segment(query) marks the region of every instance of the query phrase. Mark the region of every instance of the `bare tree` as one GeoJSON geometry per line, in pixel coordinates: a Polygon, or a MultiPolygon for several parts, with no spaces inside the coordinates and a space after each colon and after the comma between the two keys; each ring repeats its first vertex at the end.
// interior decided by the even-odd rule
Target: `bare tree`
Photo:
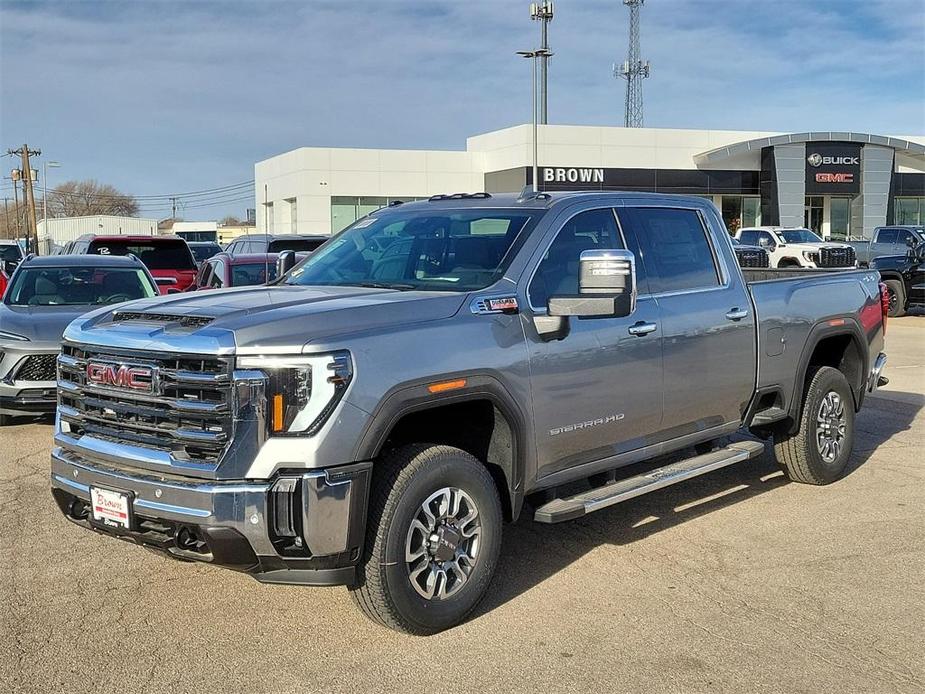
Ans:
{"type": "Polygon", "coordinates": [[[222,219],[219,223],[222,226],[238,226],[242,224],[241,220],[231,214],[222,219]]]}
{"type": "Polygon", "coordinates": [[[89,179],[81,181],[67,181],[48,192],[48,217],[63,217],[101,215],[136,216],[139,211],[139,205],[133,196],[120,192],[114,186],[89,179]]]}

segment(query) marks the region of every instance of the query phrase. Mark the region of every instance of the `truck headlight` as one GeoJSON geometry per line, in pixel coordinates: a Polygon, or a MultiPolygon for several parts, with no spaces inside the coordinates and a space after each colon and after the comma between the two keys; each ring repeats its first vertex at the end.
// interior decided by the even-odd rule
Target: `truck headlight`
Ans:
{"type": "Polygon", "coordinates": [[[816,263],[818,257],[818,253],[814,251],[803,251],[802,253],[805,260],[816,263]]]}
{"type": "Polygon", "coordinates": [[[342,397],[352,378],[352,365],[349,353],[345,350],[321,355],[259,356],[239,357],[237,361],[240,368],[260,370],[267,375],[267,397],[270,434],[276,436],[299,435],[312,435],[323,425],[342,397]]]}
{"type": "Polygon", "coordinates": [[[0,330],[0,340],[19,341],[29,341],[29,338],[18,334],[2,330],[0,330]]]}

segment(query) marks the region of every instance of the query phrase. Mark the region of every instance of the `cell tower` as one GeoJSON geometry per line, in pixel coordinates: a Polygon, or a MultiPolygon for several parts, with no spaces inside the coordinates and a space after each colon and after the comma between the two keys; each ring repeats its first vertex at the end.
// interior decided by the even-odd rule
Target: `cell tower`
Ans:
{"type": "Polygon", "coordinates": [[[623,4],[629,6],[630,12],[628,59],[619,66],[614,65],[614,76],[627,80],[624,127],[643,127],[643,105],[642,80],[648,77],[650,72],[649,62],[641,60],[640,38],[639,34],[640,24],[640,8],[646,0],[623,0],[623,4]]]}

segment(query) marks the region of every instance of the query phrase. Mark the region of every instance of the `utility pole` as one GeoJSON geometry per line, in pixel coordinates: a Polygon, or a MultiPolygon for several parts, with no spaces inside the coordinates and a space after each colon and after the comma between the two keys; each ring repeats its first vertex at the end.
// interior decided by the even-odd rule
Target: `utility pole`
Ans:
{"type": "Polygon", "coordinates": [[[25,143],[19,150],[8,150],[8,155],[21,156],[24,194],[24,202],[26,207],[27,223],[27,235],[32,252],[38,254],[38,236],[33,185],[33,175],[29,159],[30,155],[41,156],[41,150],[31,150],[25,143]]]}
{"type": "Polygon", "coordinates": [[[178,198],[176,197],[171,197],[170,199],[172,206],[171,220],[174,222],[176,221],[176,217],[178,198]]]}
{"type": "Polygon", "coordinates": [[[538,3],[531,3],[530,10],[532,20],[541,22],[541,35],[540,48],[543,52],[540,56],[540,90],[539,123],[545,125],[548,121],[547,97],[548,93],[548,58],[553,54],[549,52],[548,37],[548,24],[553,20],[554,10],[552,0],[544,0],[538,3]]]}
{"type": "Polygon", "coordinates": [[[5,233],[11,235],[12,233],[12,229],[10,223],[10,219],[8,206],[9,198],[4,197],[3,201],[4,201],[5,228],[5,233]]]}
{"type": "Polygon", "coordinates": [[[22,234],[22,219],[19,205],[17,181],[18,183],[21,172],[17,169],[13,169],[10,176],[13,183],[14,201],[14,214],[16,222],[16,233],[18,239],[22,234]]]}
{"type": "Polygon", "coordinates": [[[650,71],[650,62],[641,60],[640,35],[640,9],[646,0],[623,0],[623,4],[629,7],[630,11],[629,42],[627,59],[620,67],[614,66],[614,76],[627,80],[624,123],[624,127],[643,127],[643,107],[642,80],[649,77],[650,71]]]}

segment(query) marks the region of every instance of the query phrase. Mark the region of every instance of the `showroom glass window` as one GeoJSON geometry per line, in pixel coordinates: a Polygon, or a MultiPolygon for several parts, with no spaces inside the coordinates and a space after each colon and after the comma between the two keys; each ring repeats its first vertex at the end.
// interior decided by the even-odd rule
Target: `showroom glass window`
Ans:
{"type": "Polygon", "coordinates": [[[925,224],[925,197],[897,197],[895,200],[895,223],[905,225],[914,225],[925,224]]]}
{"type": "Polygon", "coordinates": [[[722,195],[721,200],[721,208],[723,220],[728,231],[734,234],[737,229],[745,227],[757,226],[761,224],[760,196],[722,195]]]}
{"type": "Polygon", "coordinates": [[[834,196],[830,198],[830,215],[829,238],[840,240],[844,240],[849,236],[850,224],[850,218],[851,198],[834,196]]]}

